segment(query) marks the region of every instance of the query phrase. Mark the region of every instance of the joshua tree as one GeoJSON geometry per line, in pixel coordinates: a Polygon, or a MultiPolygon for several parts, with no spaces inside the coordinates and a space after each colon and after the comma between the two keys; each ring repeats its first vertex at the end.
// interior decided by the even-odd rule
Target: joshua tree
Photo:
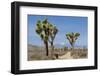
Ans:
{"type": "Polygon", "coordinates": [[[75,33],[71,32],[73,33],[67,33],[66,36],[70,43],[72,47],[73,50],[74,46],[74,45],[76,41],[80,35],[79,33],[75,33]]]}
{"type": "Polygon", "coordinates": [[[58,28],[57,30],[56,26],[54,26],[51,24],[49,24],[49,32],[50,38],[49,36],[49,41],[51,45],[52,51],[54,51],[54,47],[53,43],[57,33],[58,33],[58,28]]]}
{"type": "Polygon", "coordinates": [[[47,19],[46,19],[42,21],[38,20],[36,25],[37,25],[36,29],[36,33],[40,36],[43,41],[45,45],[46,51],[46,56],[50,55],[49,54],[48,45],[49,34],[49,30],[48,32],[49,28],[49,25],[47,19]]]}
{"type": "Polygon", "coordinates": [[[48,45],[48,40],[51,45],[52,51],[54,50],[54,46],[53,43],[56,35],[58,31],[58,30],[55,25],[54,27],[53,25],[49,23],[47,19],[46,19],[42,21],[38,20],[37,22],[36,33],[40,36],[44,43],[46,48],[46,53],[47,57],[49,54],[48,45]]]}

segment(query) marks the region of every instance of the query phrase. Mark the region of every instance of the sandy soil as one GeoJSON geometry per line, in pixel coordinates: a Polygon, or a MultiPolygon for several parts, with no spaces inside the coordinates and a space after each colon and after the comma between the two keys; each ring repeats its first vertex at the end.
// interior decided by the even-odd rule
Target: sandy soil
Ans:
{"type": "Polygon", "coordinates": [[[60,59],[73,59],[72,55],[71,57],[71,52],[68,52],[63,55],[58,57],[60,59]]]}

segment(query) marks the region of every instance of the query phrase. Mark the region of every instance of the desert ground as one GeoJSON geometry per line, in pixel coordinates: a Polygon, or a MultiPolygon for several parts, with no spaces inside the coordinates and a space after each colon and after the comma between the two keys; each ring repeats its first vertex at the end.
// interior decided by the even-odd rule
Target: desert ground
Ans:
{"type": "Polygon", "coordinates": [[[41,47],[33,45],[28,45],[28,61],[39,60],[50,60],[63,59],[81,59],[89,57],[88,56],[88,49],[86,48],[73,48],[75,49],[67,48],[54,48],[54,50],[53,52],[49,46],[49,56],[46,56],[46,52],[44,47],[41,47]]]}

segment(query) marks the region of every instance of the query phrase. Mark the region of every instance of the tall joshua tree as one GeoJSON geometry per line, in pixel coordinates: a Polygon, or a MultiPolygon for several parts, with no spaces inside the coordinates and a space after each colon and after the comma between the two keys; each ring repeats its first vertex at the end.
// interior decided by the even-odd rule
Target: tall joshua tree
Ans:
{"type": "Polygon", "coordinates": [[[49,43],[51,44],[52,52],[54,49],[54,45],[53,42],[54,44],[54,39],[55,39],[57,32],[58,34],[58,28],[57,30],[56,26],[53,26],[51,23],[49,26],[49,33],[50,37],[49,38],[49,43]]]}
{"type": "Polygon", "coordinates": [[[71,32],[73,33],[67,33],[66,36],[70,43],[72,47],[73,50],[74,46],[74,45],[76,41],[80,35],[79,33],[75,33],[71,32]]]}
{"type": "Polygon", "coordinates": [[[48,45],[49,34],[49,30],[48,32],[49,28],[49,25],[47,19],[46,19],[42,21],[38,20],[36,26],[36,33],[40,36],[43,41],[45,45],[46,51],[46,56],[50,55],[49,54],[48,45]]]}

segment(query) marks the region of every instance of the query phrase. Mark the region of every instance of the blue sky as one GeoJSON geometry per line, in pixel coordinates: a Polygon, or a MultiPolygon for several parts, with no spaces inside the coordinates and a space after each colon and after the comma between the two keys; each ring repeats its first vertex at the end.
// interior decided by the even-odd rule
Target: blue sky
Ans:
{"type": "Polygon", "coordinates": [[[37,15],[28,15],[28,44],[37,45],[43,45],[43,42],[37,33],[36,35],[36,32],[35,32],[37,20],[44,20],[46,17],[50,23],[55,25],[58,29],[59,30],[54,41],[55,46],[57,44],[66,45],[64,46],[70,45],[67,39],[66,38],[65,34],[69,32],[79,32],[80,34],[80,36],[77,40],[75,44],[75,45],[82,46],[87,46],[87,38],[88,40],[87,36],[88,37],[87,33],[88,35],[88,30],[87,26],[88,28],[88,24],[87,21],[88,23],[88,18],[86,17],[70,16],[51,16],[37,15]]]}

